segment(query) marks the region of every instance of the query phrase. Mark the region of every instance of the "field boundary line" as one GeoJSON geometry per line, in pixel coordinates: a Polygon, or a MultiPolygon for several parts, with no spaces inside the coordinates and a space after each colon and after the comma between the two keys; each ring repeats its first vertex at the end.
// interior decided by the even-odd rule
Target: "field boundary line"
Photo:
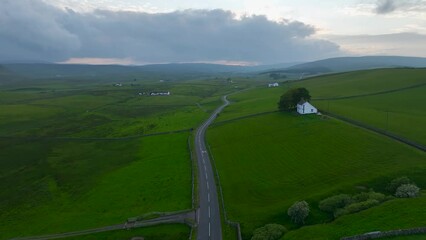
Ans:
{"type": "Polygon", "coordinates": [[[207,144],[209,154],[212,160],[212,164],[215,171],[215,173],[217,180],[217,185],[218,185],[221,198],[221,203],[224,215],[225,222],[230,226],[236,228],[237,232],[237,238],[238,240],[242,240],[241,230],[240,223],[229,220],[228,216],[226,211],[224,198],[221,181],[220,182],[220,177],[217,169],[214,157],[212,153],[211,148],[209,144],[207,144]]]}
{"type": "Polygon", "coordinates": [[[0,139],[24,140],[56,140],[77,141],[117,141],[130,140],[139,138],[155,136],[173,134],[181,133],[186,132],[192,132],[194,128],[190,128],[188,129],[184,129],[172,131],[162,132],[153,133],[149,134],[145,134],[123,137],[112,137],[108,138],[108,137],[104,138],[88,137],[36,137],[32,136],[24,137],[26,136],[21,137],[17,136],[0,136],[0,139]]]}
{"type": "Polygon", "coordinates": [[[128,229],[145,227],[164,224],[179,223],[188,225],[192,227],[193,223],[187,219],[192,219],[195,217],[195,213],[192,209],[190,210],[184,210],[173,212],[154,212],[149,214],[158,214],[163,216],[152,219],[145,220],[143,221],[127,222],[120,224],[96,228],[77,231],[46,235],[40,236],[18,237],[9,240],[42,240],[57,239],[75,236],[87,235],[96,233],[128,229]]]}
{"type": "Polygon", "coordinates": [[[264,115],[275,113],[279,112],[279,110],[276,110],[272,111],[268,111],[257,113],[246,115],[230,119],[216,122],[212,123],[211,126],[215,126],[228,123],[231,122],[237,121],[243,119],[259,116],[264,115]]]}
{"type": "Polygon", "coordinates": [[[407,145],[415,148],[424,152],[426,152],[426,146],[425,146],[421,144],[402,137],[385,130],[380,129],[369,125],[349,118],[329,112],[323,111],[321,111],[324,115],[340,120],[355,126],[374,132],[378,134],[383,135],[399,142],[403,143],[407,145]]]}
{"type": "MultiPolygon", "coordinates": [[[[191,177],[192,193],[191,200],[192,198],[191,205],[192,209],[196,212],[196,210],[198,207],[198,191],[196,187],[195,188],[196,182],[196,178],[197,170],[196,172],[197,166],[197,162],[195,158],[194,157],[194,152],[191,143],[193,139],[193,135],[191,133],[188,137],[187,144],[188,150],[190,154],[191,170],[191,177]],[[196,193],[197,190],[197,195],[196,193]]],[[[187,239],[191,240],[193,237],[196,230],[196,224],[192,224],[189,236],[189,238],[187,239]]],[[[194,217],[195,223],[197,222],[197,215],[196,213],[194,217]]]]}
{"type": "Polygon", "coordinates": [[[380,231],[365,233],[364,234],[341,238],[340,240],[362,240],[375,239],[391,237],[400,236],[406,236],[415,235],[426,234],[426,227],[417,227],[419,228],[403,229],[394,230],[386,231],[380,231]]]}
{"type": "Polygon", "coordinates": [[[341,100],[355,98],[371,96],[379,95],[397,92],[401,91],[408,90],[421,87],[426,86],[426,83],[422,83],[420,84],[413,85],[406,87],[400,88],[377,92],[364,94],[355,95],[338,97],[324,98],[312,98],[312,100],[320,101],[335,100],[341,100]]]}
{"type": "Polygon", "coordinates": [[[195,164],[194,157],[194,153],[191,145],[192,135],[189,135],[188,138],[187,143],[187,147],[190,154],[191,168],[191,176],[192,194],[192,209],[196,209],[197,202],[195,196],[195,173],[194,169],[197,169],[196,162],[195,164]]]}

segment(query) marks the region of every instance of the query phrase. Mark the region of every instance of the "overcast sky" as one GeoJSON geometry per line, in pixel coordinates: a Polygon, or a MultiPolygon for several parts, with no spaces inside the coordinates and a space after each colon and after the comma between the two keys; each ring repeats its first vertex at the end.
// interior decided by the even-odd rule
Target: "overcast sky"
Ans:
{"type": "Polygon", "coordinates": [[[162,0],[148,1],[136,0],[0,0],[0,62],[37,61],[106,64],[138,64],[180,62],[204,62],[234,64],[264,64],[307,61],[339,56],[360,55],[397,55],[426,57],[426,0],[263,0],[176,0],[172,1],[162,0]]]}

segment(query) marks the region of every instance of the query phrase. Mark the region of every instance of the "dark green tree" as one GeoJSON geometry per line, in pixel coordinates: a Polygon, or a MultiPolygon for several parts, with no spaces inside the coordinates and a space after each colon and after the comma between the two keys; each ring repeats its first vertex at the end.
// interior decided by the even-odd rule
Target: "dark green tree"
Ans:
{"type": "Polygon", "coordinates": [[[404,176],[402,177],[401,177],[394,179],[390,182],[386,188],[386,190],[387,190],[393,194],[395,194],[397,188],[404,184],[410,184],[412,183],[410,179],[408,177],[404,176]]]}
{"type": "Polygon", "coordinates": [[[311,97],[308,90],[305,88],[295,88],[289,90],[280,97],[280,101],[278,102],[278,106],[281,111],[290,111],[295,109],[297,105],[298,102],[302,100],[308,101],[312,98],[311,97]]]}
{"type": "Polygon", "coordinates": [[[396,191],[395,196],[399,198],[414,198],[419,196],[420,194],[420,188],[413,184],[404,184],[400,186],[399,186],[396,191]]]}
{"type": "Polygon", "coordinates": [[[310,212],[310,208],[308,203],[305,201],[299,201],[301,202],[296,202],[289,208],[287,212],[288,214],[291,218],[294,223],[299,224],[304,224],[304,221],[308,216],[310,212]]]}

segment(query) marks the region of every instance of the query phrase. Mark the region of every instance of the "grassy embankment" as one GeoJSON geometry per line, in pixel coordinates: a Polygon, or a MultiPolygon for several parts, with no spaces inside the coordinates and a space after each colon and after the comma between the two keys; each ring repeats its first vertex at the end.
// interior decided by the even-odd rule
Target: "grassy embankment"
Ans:
{"type": "MultiPolygon", "coordinates": [[[[304,227],[298,230],[288,233],[283,239],[287,240],[294,239],[338,239],[343,236],[349,236],[381,230],[381,231],[419,227],[424,227],[426,224],[426,200],[426,196],[414,199],[399,199],[386,202],[381,205],[355,214],[344,216],[331,223],[325,224],[320,224],[312,226],[304,227]]],[[[425,239],[425,235],[414,235],[412,236],[408,236],[385,238],[387,240],[425,239]]]]}

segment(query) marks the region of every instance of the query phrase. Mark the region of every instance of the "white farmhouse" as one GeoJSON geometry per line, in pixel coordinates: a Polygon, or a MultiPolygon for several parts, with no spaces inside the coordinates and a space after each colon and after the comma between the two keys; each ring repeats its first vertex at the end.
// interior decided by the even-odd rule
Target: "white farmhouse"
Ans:
{"type": "Polygon", "coordinates": [[[277,83],[269,83],[268,86],[269,88],[273,87],[277,87],[280,85],[277,83]]]}
{"type": "Polygon", "coordinates": [[[318,113],[318,112],[317,108],[316,108],[308,102],[304,100],[301,100],[297,105],[297,112],[300,114],[314,114],[318,113]]]}
{"type": "Polygon", "coordinates": [[[166,92],[152,92],[151,91],[150,96],[167,96],[171,95],[170,91],[166,92]]]}

